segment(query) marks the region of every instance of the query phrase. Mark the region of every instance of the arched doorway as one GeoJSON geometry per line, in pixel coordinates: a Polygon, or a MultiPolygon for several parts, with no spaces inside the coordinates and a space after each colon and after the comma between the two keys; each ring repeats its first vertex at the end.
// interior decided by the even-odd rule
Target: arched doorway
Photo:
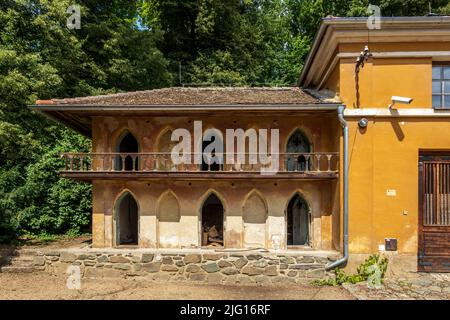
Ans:
{"type": "MultiPolygon", "coordinates": [[[[123,154],[135,154],[139,153],[139,145],[137,140],[130,132],[126,131],[120,137],[116,145],[116,152],[123,154]]],[[[137,171],[139,167],[139,158],[135,155],[122,155],[116,157],[115,166],[115,170],[120,171],[137,171]]]]}
{"type": "Polygon", "coordinates": [[[310,246],[310,234],[311,214],[309,206],[305,200],[297,193],[289,202],[287,209],[287,214],[286,218],[287,222],[287,246],[310,246]]]}
{"type": "Polygon", "coordinates": [[[224,242],[224,209],[222,203],[218,197],[212,192],[204,202],[202,207],[201,218],[201,246],[223,246],[224,242]]]}
{"type": "Polygon", "coordinates": [[[115,213],[116,241],[116,245],[138,245],[139,212],[138,205],[136,201],[132,195],[128,191],[117,200],[115,208],[115,213]]]}
{"type": "Polygon", "coordinates": [[[288,154],[286,157],[286,171],[302,171],[309,170],[311,166],[312,161],[307,157],[301,154],[310,153],[311,151],[311,145],[308,138],[306,136],[300,129],[296,129],[291,135],[288,140],[286,147],[286,153],[288,154]]]}

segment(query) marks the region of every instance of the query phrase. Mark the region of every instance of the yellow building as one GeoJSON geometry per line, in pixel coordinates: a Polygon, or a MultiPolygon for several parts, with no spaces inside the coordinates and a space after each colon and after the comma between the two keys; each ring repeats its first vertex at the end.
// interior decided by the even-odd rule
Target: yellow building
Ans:
{"type": "Polygon", "coordinates": [[[413,17],[409,18],[382,18],[380,30],[368,30],[365,19],[324,19],[311,53],[301,76],[300,86],[338,97],[346,107],[345,116],[349,126],[349,248],[350,254],[365,254],[383,249],[386,238],[396,238],[398,255],[410,256],[410,269],[445,271],[450,271],[450,215],[448,203],[450,173],[448,172],[450,155],[450,112],[450,17],[413,17]],[[367,44],[371,57],[357,69],[356,60],[367,44]]]}
{"type": "Polygon", "coordinates": [[[62,175],[66,177],[91,182],[93,186],[93,247],[101,248],[209,249],[213,247],[304,254],[341,252],[342,258],[327,266],[355,265],[370,254],[380,251],[390,252],[393,264],[405,270],[450,271],[450,135],[450,23],[449,17],[427,17],[423,18],[382,18],[380,30],[368,30],[366,19],[332,18],[324,20],[300,78],[300,88],[173,88],[95,97],[38,101],[33,108],[93,138],[92,154],[64,154],[67,166],[62,175]],[[245,153],[258,152],[262,145],[279,148],[269,154],[272,163],[277,156],[280,164],[276,173],[270,175],[260,174],[264,164],[221,163],[213,165],[203,158],[199,163],[178,165],[173,162],[174,132],[180,128],[194,136],[189,141],[189,156],[194,157],[208,148],[204,141],[228,143],[225,131],[241,129],[246,133],[245,153]],[[269,130],[270,134],[259,141],[261,129],[269,130]],[[274,128],[279,132],[279,140],[270,140],[275,134],[274,128]],[[258,140],[251,140],[252,131],[258,134],[258,140]]]}

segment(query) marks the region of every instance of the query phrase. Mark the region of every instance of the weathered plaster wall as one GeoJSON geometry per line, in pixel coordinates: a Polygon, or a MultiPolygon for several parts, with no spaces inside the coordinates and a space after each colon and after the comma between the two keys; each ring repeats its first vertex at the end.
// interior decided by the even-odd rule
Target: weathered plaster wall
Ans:
{"type": "MultiPolygon", "coordinates": [[[[115,152],[115,148],[118,137],[126,130],[132,133],[138,140],[140,147],[140,152],[168,152],[171,148],[162,148],[170,142],[167,132],[178,128],[186,129],[190,131],[194,140],[194,121],[203,121],[203,131],[212,128],[220,130],[225,137],[226,129],[241,129],[246,130],[251,128],[256,129],[280,129],[280,152],[284,151],[289,137],[297,128],[301,129],[311,142],[312,146],[312,152],[331,152],[336,151],[335,146],[336,135],[340,134],[336,130],[337,115],[333,114],[311,115],[313,114],[276,116],[244,116],[237,114],[225,115],[215,115],[192,117],[139,117],[135,116],[119,117],[93,117],[93,152],[115,152]]],[[[195,144],[200,142],[192,140],[192,152],[195,144]]]]}
{"type": "Polygon", "coordinates": [[[123,192],[130,192],[139,204],[140,225],[139,246],[149,248],[200,247],[200,219],[202,204],[212,191],[221,199],[224,209],[225,247],[232,248],[255,247],[254,243],[266,243],[266,248],[272,248],[272,235],[278,236],[282,239],[281,247],[285,249],[286,227],[285,216],[288,202],[298,191],[310,205],[313,219],[312,226],[313,247],[317,249],[333,249],[331,240],[333,236],[330,224],[333,207],[332,182],[328,181],[244,181],[171,181],[166,180],[149,182],[127,181],[94,181],[94,198],[95,216],[100,218],[94,221],[94,247],[113,247],[115,237],[114,216],[115,212],[114,203],[123,192]],[[256,221],[249,217],[249,204],[252,204],[252,214],[258,214],[267,208],[265,224],[261,223],[261,216],[256,221]],[[180,211],[179,223],[173,215],[173,210],[180,211]],[[244,245],[246,240],[252,244],[244,245]]]}
{"type": "MultiPolygon", "coordinates": [[[[313,217],[312,230],[313,247],[319,249],[331,249],[339,246],[339,227],[333,224],[339,224],[338,191],[333,181],[279,181],[275,179],[255,180],[220,181],[212,179],[208,181],[113,181],[97,180],[93,182],[94,220],[93,227],[94,247],[111,247],[115,245],[114,204],[122,192],[131,192],[138,202],[140,210],[139,246],[152,248],[157,247],[167,248],[174,247],[197,247],[200,243],[200,216],[202,203],[211,192],[215,192],[222,201],[225,209],[225,246],[232,248],[244,248],[244,243],[263,244],[271,249],[273,235],[281,237],[281,247],[285,246],[286,223],[285,218],[287,204],[296,192],[300,192],[310,205],[313,217]],[[257,223],[251,222],[252,208],[258,211],[265,210],[266,223],[262,224],[259,217],[257,223]],[[263,236],[255,239],[254,232],[263,236]],[[244,211],[247,218],[243,219],[244,211]]],[[[312,152],[336,152],[339,148],[339,133],[336,116],[332,114],[318,116],[307,114],[301,116],[241,116],[240,115],[199,117],[96,117],[93,121],[93,152],[114,152],[117,139],[126,130],[132,133],[139,142],[141,152],[166,152],[171,149],[166,147],[170,141],[168,132],[177,128],[185,128],[193,134],[193,122],[199,120],[203,120],[203,130],[215,128],[225,133],[225,129],[271,129],[278,128],[280,132],[280,152],[284,152],[287,141],[296,128],[300,128],[312,143],[312,152]]],[[[199,142],[192,141],[192,152],[194,144],[199,142]]]]}

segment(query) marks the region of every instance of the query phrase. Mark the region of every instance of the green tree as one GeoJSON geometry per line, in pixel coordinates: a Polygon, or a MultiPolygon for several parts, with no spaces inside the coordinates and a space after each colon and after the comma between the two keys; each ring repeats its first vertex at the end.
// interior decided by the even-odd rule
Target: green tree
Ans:
{"type": "Polygon", "coordinates": [[[66,0],[4,0],[0,5],[0,241],[24,233],[77,233],[89,226],[91,207],[91,186],[59,178],[58,172],[63,165],[58,153],[70,151],[90,151],[90,141],[74,132],[31,112],[27,107],[38,99],[91,95],[117,91],[149,89],[171,85],[171,76],[167,69],[168,61],[156,46],[162,39],[161,31],[141,29],[139,25],[138,14],[140,9],[139,2],[130,0],[122,1],[101,0],[77,1],[81,6],[81,30],[66,28],[67,10],[72,1],[66,0]]]}

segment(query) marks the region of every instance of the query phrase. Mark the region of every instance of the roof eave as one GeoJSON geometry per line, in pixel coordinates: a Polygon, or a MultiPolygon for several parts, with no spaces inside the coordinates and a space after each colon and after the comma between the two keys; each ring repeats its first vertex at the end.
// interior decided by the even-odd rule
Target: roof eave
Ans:
{"type": "Polygon", "coordinates": [[[120,104],[114,105],[99,105],[77,104],[49,104],[29,105],[28,107],[33,110],[42,111],[124,111],[149,111],[153,112],[162,111],[213,111],[242,110],[249,111],[294,110],[335,110],[341,104],[337,102],[331,103],[319,103],[285,104],[234,104],[212,105],[180,105],[124,105],[120,104]]]}

